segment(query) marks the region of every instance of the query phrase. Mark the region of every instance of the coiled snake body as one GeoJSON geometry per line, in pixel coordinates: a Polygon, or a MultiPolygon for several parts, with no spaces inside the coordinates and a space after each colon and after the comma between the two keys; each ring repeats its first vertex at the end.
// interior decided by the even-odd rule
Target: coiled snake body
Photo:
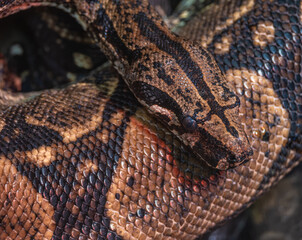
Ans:
{"type": "MultiPolygon", "coordinates": [[[[151,103],[138,98],[163,116],[163,121],[179,134],[178,124],[186,128],[185,141],[194,142],[202,136],[208,140],[221,135],[221,144],[211,141],[205,145],[214,155],[204,150],[204,161],[200,161],[182,142],[143,109],[129,92],[123,82],[107,69],[94,73],[90,78],[61,90],[48,91],[35,98],[19,104],[4,103],[1,107],[0,122],[0,239],[116,239],[161,239],[187,239],[201,235],[216,225],[246,208],[256,198],[301,161],[301,114],[302,108],[301,85],[301,1],[245,1],[220,1],[203,12],[184,28],[181,33],[199,41],[209,49],[226,75],[227,85],[209,54],[194,44],[180,43],[170,34],[164,43],[175,41],[178,48],[168,49],[187,76],[199,74],[198,69],[203,69],[202,74],[212,95],[199,89],[196,97],[203,94],[212,99],[208,105],[216,104],[218,111],[208,108],[204,100],[194,101],[194,114],[187,112],[179,114],[176,106],[187,109],[184,103],[169,108],[157,100],[151,103]],[[210,122],[214,129],[206,127],[196,135],[196,121],[199,111],[210,109],[197,124],[210,122]],[[186,70],[188,61],[182,66],[180,56],[198,63],[198,67],[191,72],[186,70]],[[228,107],[240,110],[240,118],[250,142],[246,138],[235,113],[228,113],[228,107]],[[250,153],[249,142],[253,149],[252,160],[238,166],[239,162],[246,161],[250,153]],[[240,109],[236,98],[228,88],[233,89],[240,99],[240,109]],[[201,21],[212,21],[205,28],[200,27],[201,21]],[[219,170],[212,167],[224,168],[235,167],[227,170],[219,170]],[[183,52],[188,52],[190,56],[183,56],[183,52]],[[240,136],[235,139],[235,130],[240,136]],[[204,60],[199,62],[197,56],[204,60]],[[222,164],[217,163],[222,158],[222,164]]],[[[142,75],[147,78],[148,70],[166,83],[161,89],[171,95],[184,95],[183,99],[188,99],[185,88],[169,93],[169,82],[174,82],[173,70],[176,76],[185,76],[174,70],[175,63],[163,53],[153,57],[146,54],[149,46],[139,41],[140,46],[122,45],[128,40],[120,37],[122,33],[111,32],[119,26],[110,26],[117,14],[109,16],[100,10],[99,1],[75,1],[75,8],[67,2],[59,3],[72,12],[79,11],[78,16],[83,18],[90,31],[103,33],[94,37],[110,51],[111,60],[123,75],[126,69],[131,70],[127,63],[137,61],[142,75]],[[128,56],[127,62],[117,61],[117,55],[128,56]],[[98,28],[100,19],[108,24],[98,28]]],[[[140,7],[132,4],[136,17],[137,34],[148,39],[160,49],[157,38],[167,36],[158,32],[162,23],[156,16],[150,19],[138,11],[140,7]],[[147,23],[147,30],[139,29],[142,19],[147,23]]],[[[3,16],[42,3],[38,1],[1,1],[0,15],[3,16]]],[[[110,1],[109,5],[117,7],[126,6],[120,9],[121,22],[129,24],[127,4],[120,1],[110,1]]],[[[149,9],[145,2],[134,1],[149,9]]],[[[144,89],[144,85],[133,89],[144,89]]]]}

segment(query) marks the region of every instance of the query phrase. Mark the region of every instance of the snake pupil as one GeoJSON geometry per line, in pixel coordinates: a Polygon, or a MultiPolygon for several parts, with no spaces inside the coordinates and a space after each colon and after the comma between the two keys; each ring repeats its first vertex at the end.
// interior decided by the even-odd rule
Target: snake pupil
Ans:
{"type": "Polygon", "coordinates": [[[196,130],[197,128],[197,124],[195,120],[191,117],[189,116],[185,116],[187,117],[183,118],[182,123],[183,127],[187,130],[191,132],[196,130]]]}

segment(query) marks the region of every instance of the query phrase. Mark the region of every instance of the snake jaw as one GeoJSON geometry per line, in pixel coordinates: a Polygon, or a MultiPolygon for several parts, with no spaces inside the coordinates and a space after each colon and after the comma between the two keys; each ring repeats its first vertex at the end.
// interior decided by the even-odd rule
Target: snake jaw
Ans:
{"type": "MultiPolygon", "coordinates": [[[[250,160],[253,154],[253,150],[249,142],[247,137],[243,139],[240,137],[232,140],[226,136],[219,135],[219,133],[211,132],[199,126],[198,133],[183,134],[182,137],[187,139],[187,141],[182,141],[185,143],[189,143],[189,145],[200,159],[212,168],[219,170],[227,170],[231,168],[234,168],[250,160]]],[[[245,134],[244,130],[241,134],[245,134]]]]}
{"type": "Polygon", "coordinates": [[[227,170],[231,168],[234,168],[249,161],[251,156],[253,155],[253,150],[251,149],[252,150],[248,151],[244,154],[238,157],[233,158],[233,162],[230,158],[229,160],[225,158],[222,159],[218,161],[218,163],[216,167],[216,169],[221,170],[227,170]]]}

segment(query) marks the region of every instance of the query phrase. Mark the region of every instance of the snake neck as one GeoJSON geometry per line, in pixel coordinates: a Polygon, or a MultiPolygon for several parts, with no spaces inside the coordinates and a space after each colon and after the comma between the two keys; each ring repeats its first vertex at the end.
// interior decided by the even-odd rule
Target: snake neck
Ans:
{"type": "Polygon", "coordinates": [[[105,0],[96,2],[84,1],[75,1],[76,6],[83,22],[93,35],[94,38],[114,66],[125,79],[129,86],[133,80],[126,77],[126,72],[130,69],[132,64],[137,61],[143,60],[143,56],[150,55],[152,51],[161,51],[156,47],[150,45],[154,45],[152,38],[157,37],[160,45],[165,49],[169,46],[163,46],[165,43],[164,35],[168,38],[176,39],[178,37],[169,31],[169,30],[156,11],[155,12],[148,2],[135,0],[127,1],[111,1],[105,0]],[[155,28],[157,33],[159,32],[164,36],[154,36],[155,28]]]}

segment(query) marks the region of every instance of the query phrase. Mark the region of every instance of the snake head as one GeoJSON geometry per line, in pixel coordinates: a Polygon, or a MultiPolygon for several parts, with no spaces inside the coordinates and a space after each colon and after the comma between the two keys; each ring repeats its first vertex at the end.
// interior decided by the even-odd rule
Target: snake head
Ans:
{"type": "Polygon", "coordinates": [[[240,120],[239,113],[240,100],[231,89],[212,56],[204,49],[193,43],[186,41],[179,41],[177,37],[174,44],[175,49],[169,52],[157,49],[150,49],[143,53],[144,58],[134,64],[133,69],[131,88],[141,103],[147,107],[151,113],[155,115],[173,132],[204,161],[213,168],[224,170],[234,167],[244,162],[249,160],[253,152],[240,120]]]}

